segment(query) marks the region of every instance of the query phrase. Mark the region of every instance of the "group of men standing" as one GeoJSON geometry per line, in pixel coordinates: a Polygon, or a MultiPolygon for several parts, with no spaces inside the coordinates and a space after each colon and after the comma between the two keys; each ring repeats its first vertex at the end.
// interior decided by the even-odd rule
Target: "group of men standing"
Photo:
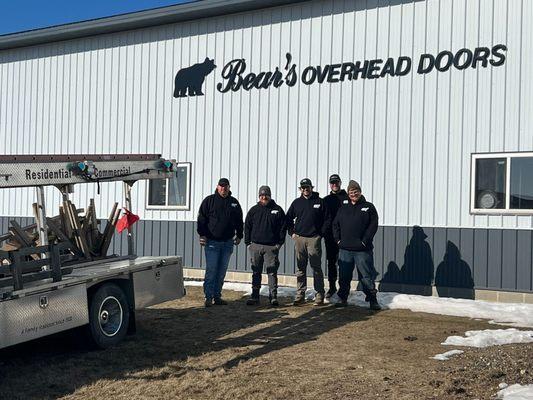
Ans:
{"type": "Polygon", "coordinates": [[[378,228],[378,215],[374,205],[366,200],[358,183],[351,179],[346,191],[342,189],[340,176],[335,174],[329,177],[331,193],[323,199],[314,191],[311,179],[301,179],[299,188],[301,196],[294,200],[286,213],[272,198],[271,189],[267,186],[261,186],[258,195],[258,202],[249,210],[243,223],[243,212],[238,200],[231,195],[229,180],[225,178],[219,179],[215,193],[205,198],[202,203],[198,215],[198,231],[201,245],[205,247],[206,265],[204,284],[205,306],[228,304],[221,297],[222,286],[233,248],[244,238],[252,268],[252,295],[247,301],[248,306],[259,304],[262,272],[265,267],[268,277],[270,306],[278,306],[277,291],[278,285],[279,253],[287,234],[294,240],[297,263],[297,293],[292,305],[302,305],[306,302],[307,276],[306,272],[308,263],[313,271],[315,295],[314,304],[319,306],[336,293],[339,299],[335,307],[346,307],[354,269],[358,269],[359,279],[371,309],[379,310],[381,305],[377,301],[375,284],[376,272],[373,259],[373,238],[378,228]],[[321,261],[322,255],[322,237],[325,241],[329,289],[325,292],[321,261]],[[337,277],[339,282],[339,287],[337,292],[337,277]]]}

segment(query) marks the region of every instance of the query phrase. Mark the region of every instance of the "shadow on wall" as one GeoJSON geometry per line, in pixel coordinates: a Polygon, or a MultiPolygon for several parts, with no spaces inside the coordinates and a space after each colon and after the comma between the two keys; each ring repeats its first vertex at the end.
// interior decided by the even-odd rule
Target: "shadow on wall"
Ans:
{"type": "MultiPolygon", "coordinates": [[[[428,236],[420,226],[414,226],[411,239],[405,250],[403,265],[400,269],[396,262],[390,261],[387,266],[387,270],[379,285],[379,290],[386,292],[395,292],[431,296],[434,273],[434,262],[431,247],[427,240],[428,236]]],[[[474,299],[474,284],[470,267],[461,257],[458,247],[453,242],[448,241],[443,261],[439,264],[435,273],[435,286],[440,297],[454,297],[474,299]]]]}
{"type": "Polygon", "coordinates": [[[444,297],[457,297],[471,299],[475,299],[474,290],[474,283],[470,267],[461,257],[461,254],[457,246],[452,242],[448,240],[444,258],[437,268],[435,276],[435,284],[439,296],[444,297]]]}

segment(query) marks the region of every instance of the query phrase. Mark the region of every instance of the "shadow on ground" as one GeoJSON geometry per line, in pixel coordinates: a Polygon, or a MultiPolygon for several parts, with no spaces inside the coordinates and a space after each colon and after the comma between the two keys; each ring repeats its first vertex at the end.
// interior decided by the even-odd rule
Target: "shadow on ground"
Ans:
{"type": "Polygon", "coordinates": [[[103,351],[96,351],[88,349],[79,330],[57,335],[0,351],[0,392],[5,399],[44,399],[61,397],[100,380],[155,379],[166,379],[160,373],[152,372],[165,367],[166,374],[178,377],[192,370],[230,369],[242,362],[281,349],[314,340],[325,332],[355,321],[365,319],[369,314],[367,310],[353,307],[347,310],[337,310],[330,306],[320,308],[305,306],[296,313],[285,307],[275,308],[252,308],[245,305],[240,293],[228,293],[229,306],[206,309],[202,307],[200,289],[190,288],[188,299],[165,304],[161,307],[140,311],[137,315],[137,333],[129,337],[117,347],[103,351]],[[222,352],[238,347],[242,351],[230,352],[227,357],[214,358],[221,361],[204,367],[192,366],[187,360],[208,353],[222,352]]]}

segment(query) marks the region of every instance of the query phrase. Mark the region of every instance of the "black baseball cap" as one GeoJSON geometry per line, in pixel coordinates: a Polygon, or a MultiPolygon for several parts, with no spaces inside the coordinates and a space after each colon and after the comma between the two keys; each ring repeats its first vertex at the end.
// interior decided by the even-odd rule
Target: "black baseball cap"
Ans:
{"type": "Polygon", "coordinates": [[[337,174],[332,174],[329,178],[329,183],[336,183],[341,182],[340,176],[337,174]]]}
{"type": "Polygon", "coordinates": [[[300,181],[300,186],[301,188],[306,187],[313,187],[311,180],[309,178],[305,178],[300,181]]]}
{"type": "Polygon", "coordinates": [[[228,179],[226,178],[220,178],[218,182],[218,185],[221,186],[229,186],[230,184],[228,179]]]}

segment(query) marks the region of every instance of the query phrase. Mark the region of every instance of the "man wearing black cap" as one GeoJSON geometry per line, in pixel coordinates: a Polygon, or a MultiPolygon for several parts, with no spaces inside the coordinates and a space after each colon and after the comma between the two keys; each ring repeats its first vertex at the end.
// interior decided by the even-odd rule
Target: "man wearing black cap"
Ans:
{"type": "MultiPolygon", "coordinates": [[[[326,298],[328,299],[336,292],[337,268],[337,262],[339,250],[338,246],[333,236],[331,225],[328,224],[328,228],[324,235],[325,242],[329,288],[326,294],[326,298]]],[[[341,180],[338,174],[334,174],[330,176],[329,181],[331,192],[324,199],[331,221],[335,218],[338,210],[342,204],[348,204],[348,195],[344,189],[341,189],[341,180]]]]}
{"type": "Polygon", "coordinates": [[[228,178],[220,178],[215,193],[206,197],[201,204],[197,220],[197,231],[200,237],[200,244],[205,247],[206,265],[204,282],[205,306],[209,308],[212,304],[219,305],[227,304],[221,297],[222,288],[230,257],[233,251],[233,246],[239,244],[243,236],[243,213],[238,200],[231,196],[230,186],[228,178]]]}
{"type": "Polygon", "coordinates": [[[322,252],[321,243],[321,239],[327,229],[329,215],[323,199],[320,198],[318,193],[313,191],[313,186],[310,179],[306,178],[300,181],[301,196],[293,201],[287,213],[287,224],[288,234],[294,239],[297,262],[297,294],[293,305],[302,305],[305,301],[305,294],[307,286],[306,270],[308,261],[313,270],[314,284],[314,288],[316,292],[315,305],[322,305],[324,301],[324,279],[323,272],[321,268],[321,258],[322,252]]]}
{"type": "Polygon", "coordinates": [[[261,277],[264,264],[268,275],[269,294],[269,298],[271,306],[278,306],[277,293],[278,282],[277,273],[279,266],[279,260],[278,258],[279,250],[284,243],[286,227],[285,214],[283,210],[271,197],[271,189],[267,186],[261,186],[259,190],[259,202],[249,210],[245,220],[244,239],[249,253],[252,269],[252,293],[251,298],[247,300],[247,305],[255,305],[259,304],[260,300],[259,294],[261,286],[261,277]]]}
{"type": "Polygon", "coordinates": [[[374,310],[382,309],[377,301],[377,291],[375,287],[375,280],[377,273],[374,266],[373,251],[373,240],[378,228],[378,216],[375,206],[366,200],[362,194],[360,185],[356,181],[350,180],[348,187],[349,202],[341,206],[332,225],[333,235],[339,246],[339,286],[338,295],[341,301],[335,305],[341,307],[346,307],[353,274],[354,266],[356,266],[360,277],[360,282],[366,295],[366,299],[370,304],[370,308],[374,310]]]}

